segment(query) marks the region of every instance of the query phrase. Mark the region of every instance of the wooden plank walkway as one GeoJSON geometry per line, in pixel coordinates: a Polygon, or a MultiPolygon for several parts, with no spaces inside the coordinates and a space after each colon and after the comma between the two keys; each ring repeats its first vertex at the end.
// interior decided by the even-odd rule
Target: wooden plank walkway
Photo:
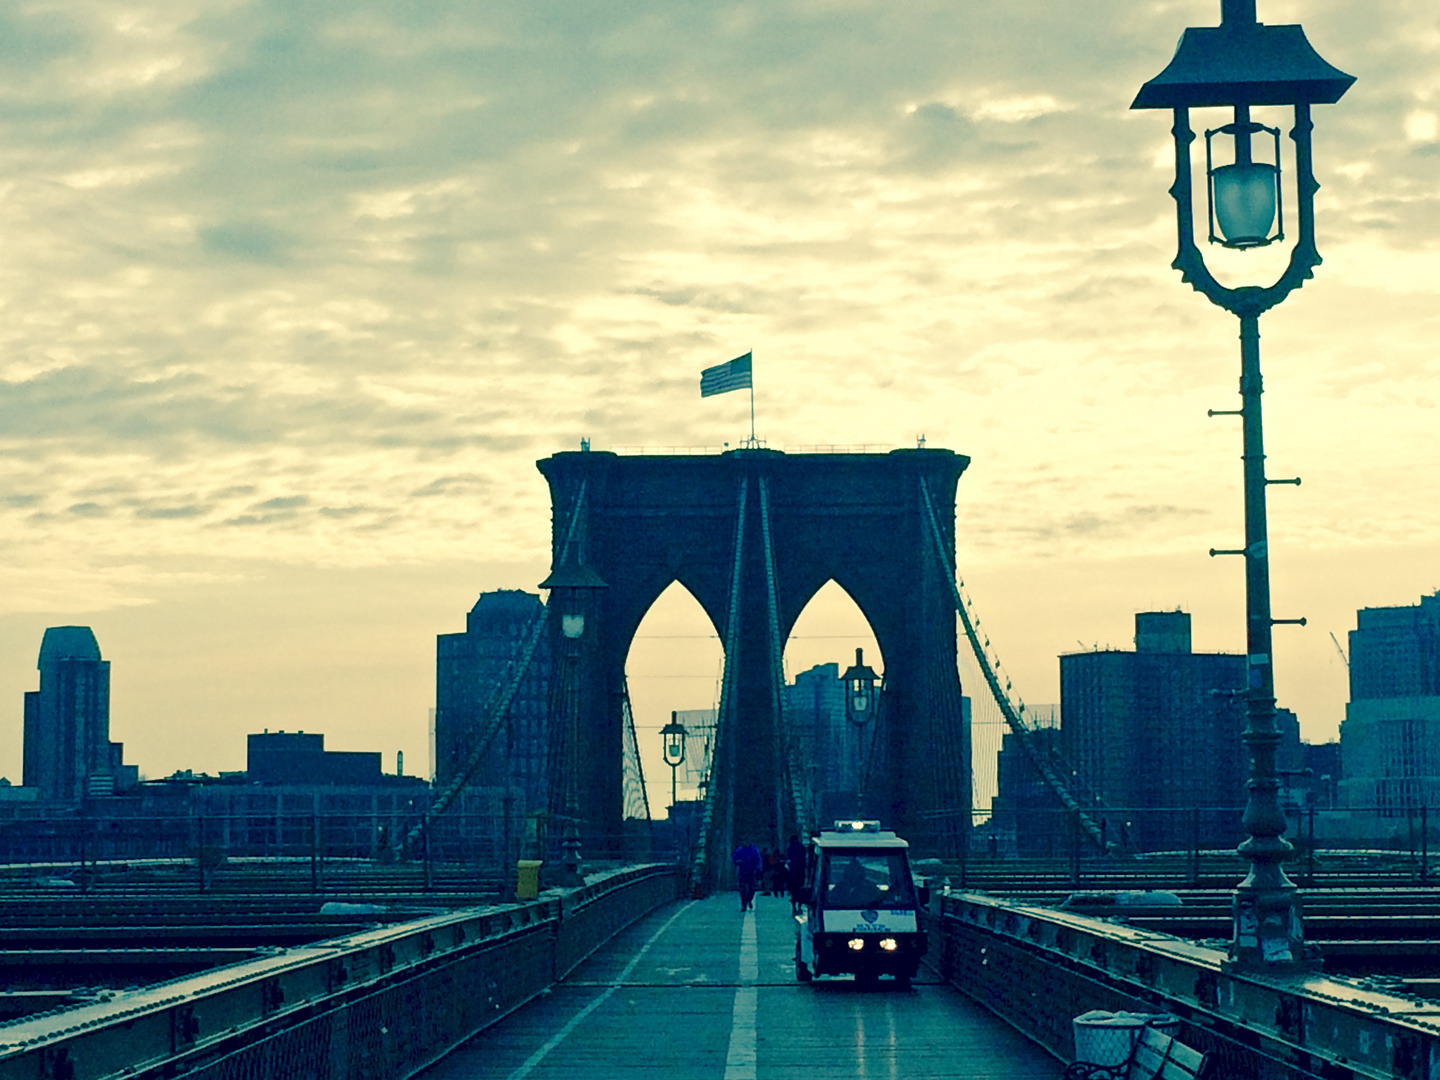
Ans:
{"type": "Polygon", "coordinates": [[[740,914],[735,893],[667,906],[628,929],[549,992],[474,1038],[419,1076],[427,1080],[628,1080],[931,1080],[1055,1080],[1063,1067],[1050,1054],[968,999],[923,972],[911,990],[861,988],[848,978],[797,984],[793,971],[794,927],[788,899],[758,896],[753,913],[740,914]]]}

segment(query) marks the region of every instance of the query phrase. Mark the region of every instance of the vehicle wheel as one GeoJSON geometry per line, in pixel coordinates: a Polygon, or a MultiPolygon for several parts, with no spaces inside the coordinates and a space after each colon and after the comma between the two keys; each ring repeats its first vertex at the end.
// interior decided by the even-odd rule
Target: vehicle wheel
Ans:
{"type": "Polygon", "coordinates": [[[813,974],[804,962],[796,959],[796,977],[799,982],[804,983],[812,982],[813,974]]]}

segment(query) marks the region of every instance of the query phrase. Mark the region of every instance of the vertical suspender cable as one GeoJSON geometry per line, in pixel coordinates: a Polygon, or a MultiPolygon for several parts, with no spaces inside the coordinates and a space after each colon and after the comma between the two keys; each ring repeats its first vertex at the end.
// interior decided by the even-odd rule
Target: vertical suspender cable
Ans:
{"type": "Polygon", "coordinates": [[[623,779],[627,789],[624,794],[626,816],[642,817],[647,823],[652,822],[651,814],[640,755],[632,705],[628,689],[628,680],[622,672],[621,691],[623,755],[623,779]],[[629,814],[632,809],[638,812],[633,815],[629,814]]]}

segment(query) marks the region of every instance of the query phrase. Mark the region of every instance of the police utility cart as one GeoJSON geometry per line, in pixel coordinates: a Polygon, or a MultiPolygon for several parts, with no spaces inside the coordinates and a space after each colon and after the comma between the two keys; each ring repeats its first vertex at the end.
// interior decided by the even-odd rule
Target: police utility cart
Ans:
{"type": "Polygon", "coordinates": [[[921,926],[920,900],[907,859],[908,843],[874,821],[839,821],[813,838],[808,851],[802,909],[797,918],[796,973],[800,982],[809,982],[814,976],[853,974],[859,982],[874,984],[882,976],[890,976],[899,986],[907,986],[916,973],[927,946],[921,926]]]}

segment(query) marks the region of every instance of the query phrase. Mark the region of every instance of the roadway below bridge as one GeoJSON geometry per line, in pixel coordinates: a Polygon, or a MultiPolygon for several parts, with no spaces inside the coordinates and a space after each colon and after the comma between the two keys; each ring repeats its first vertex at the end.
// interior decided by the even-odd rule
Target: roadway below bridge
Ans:
{"type": "Polygon", "coordinates": [[[846,977],[798,984],[794,964],[795,926],[787,898],[758,896],[753,913],[740,913],[735,893],[700,900],[667,904],[622,932],[546,993],[479,1034],[418,1076],[427,1080],[570,1080],[576,1077],[705,1080],[849,1080],[856,1078],[979,1080],[1054,1080],[1062,1066],[1050,1053],[925,970],[909,990],[884,982],[870,989],[846,977]]]}

